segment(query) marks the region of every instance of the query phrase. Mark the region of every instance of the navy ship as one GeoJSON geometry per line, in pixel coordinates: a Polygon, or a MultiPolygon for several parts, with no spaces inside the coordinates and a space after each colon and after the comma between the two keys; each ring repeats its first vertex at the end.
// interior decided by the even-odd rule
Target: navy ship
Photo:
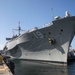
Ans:
{"type": "Polygon", "coordinates": [[[70,45],[75,33],[75,16],[70,16],[69,12],[66,12],[65,16],[62,19],[60,16],[56,16],[54,20],[46,26],[42,28],[38,28],[36,27],[31,30],[29,30],[26,32],[22,34],[20,34],[21,29],[19,25],[18,31],[19,29],[19,36],[14,36],[11,38],[7,38],[8,41],[7,42],[5,45],[4,50],[5,55],[11,56],[11,57],[15,59],[13,60],[18,60],[25,61],[23,60],[27,61],[25,60],[30,61],[47,62],[53,64],[67,64],[67,54],[69,50],[70,45]]]}

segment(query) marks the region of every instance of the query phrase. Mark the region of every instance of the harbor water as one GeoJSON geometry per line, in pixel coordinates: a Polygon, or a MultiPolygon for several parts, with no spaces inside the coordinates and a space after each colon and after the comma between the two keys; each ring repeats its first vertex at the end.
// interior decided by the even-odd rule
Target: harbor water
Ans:
{"type": "Polygon", "coordinates": [[[43,63],[45,64],[32,62],[31,61],[27,61],[21,62],[22,61],[17,61],[18,63],[14,65],[19,67],[15,67],[15,75],[75,75],[75,62],[71,62],[68,66],[60,66],[62,67],[58,66],[54,66],[49,64],[43,63]]]}

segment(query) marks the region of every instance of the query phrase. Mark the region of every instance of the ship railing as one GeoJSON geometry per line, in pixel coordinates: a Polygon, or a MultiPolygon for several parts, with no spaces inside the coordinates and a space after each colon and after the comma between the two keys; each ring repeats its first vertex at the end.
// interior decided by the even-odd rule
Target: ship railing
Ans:
{"type": "MultiPolygon", "coordinates": [[[[33,28],[30,30],[29,30],[26,32],[24,33],[29,33],[39,29],[41,29],[41,28],[35,27],[33,28]]],[[[50,25],[53,25],[53,22],[49,22],[49,23],[44,24],[42,28],[52,26],[50,25]]]]}
{"type": "Polygon", "coordinates": [[[48,27],[54,24],[52,23],[54,22],[50,22],[45,24],[44,23],[43,27],[48,27]]]}

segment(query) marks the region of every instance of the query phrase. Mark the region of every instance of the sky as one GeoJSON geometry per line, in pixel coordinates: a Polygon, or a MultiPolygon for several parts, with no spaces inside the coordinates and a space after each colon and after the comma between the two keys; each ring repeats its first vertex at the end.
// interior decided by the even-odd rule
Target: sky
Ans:
{"type": "MultiPolygon", "coordinates": [[[[52,21],[53,19],[53,17],[58,16],[64,17],[65,15],[65,11],[67,11],[73,16],[75,16],[75,0],[0,0],[0,49],[2,49],[6,42],[6,37],[10,37],[10,38],[14,35],[12,34],[17,34],[17,32],[12,30],[15,29],[18,27],[18,23],[20,20],[20,25],[22,29],[26,31],[27,30],[29,30],[35,27],[36,27],[40,28],[44,26],[43,25],[48,23],[52,21]]],[[[73,38],[72,47],[75,48],[75,41],[74,43],[75,38],[74,40],[73,38]]]]}

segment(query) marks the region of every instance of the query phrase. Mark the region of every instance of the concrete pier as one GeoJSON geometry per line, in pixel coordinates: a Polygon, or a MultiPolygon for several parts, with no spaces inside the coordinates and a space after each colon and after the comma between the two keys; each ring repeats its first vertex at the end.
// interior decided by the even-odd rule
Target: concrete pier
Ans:
{"type": "Polygon", "coordinates": [[[13,75],[10,70],[5,63],[2,65],[0,65],[0,75],[13,75]]]}

